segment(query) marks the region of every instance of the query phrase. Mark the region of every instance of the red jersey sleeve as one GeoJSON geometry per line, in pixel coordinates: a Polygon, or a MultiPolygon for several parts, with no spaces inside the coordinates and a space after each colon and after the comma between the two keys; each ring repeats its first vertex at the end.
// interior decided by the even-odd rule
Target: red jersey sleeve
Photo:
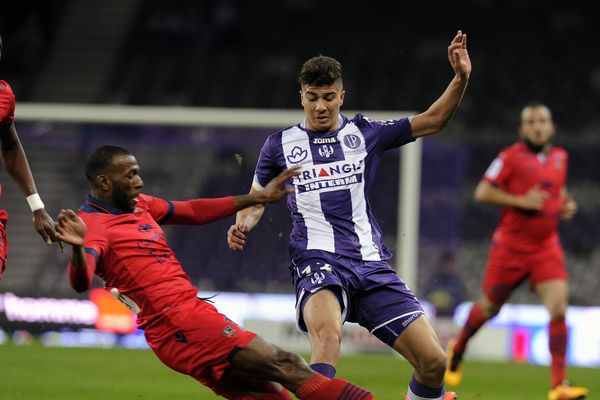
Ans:
{"type": "Polygon", "coordinates": [[[164,219],[167,219],[173,212],[173,207],[172,202],[156,197],[144,194],[140,194],[139,197],[138,206],[146,210],[152,217],[156,221],[160,224],[162,224],[164,219]]]}
{"type": "Polygon", "coordinates": [[[69,279],[72,288],[78,292],[82,292],[89,289],[97,266],[105,252],[107,247],[107,236],[103,234],[101,226],[87,222],[87,230],[84,241],[84,248],[86,259],[86,263],[85,268],[78,268],[70,261],[68,265],[67,272],[69,279]]]}
{"type": "Polygon", "coordinates": [[[160,224],[186,224],[191,225],[207,223],[224,218],[237,212],[233,197],[195,199],[184,201],[170,201],[147,195],[140,195],[152,217],[160,224]]]}
{"type": "Polygon", "coordinates": [[[88,290],[91,286],[94,273],[97,264],[96,259],[93,254],[91,254],[86,251],[86,263],[85,268],[79,268],[74,265],[70,260],[67,267],[67,273],[71,287],[76,291],[80,293],[88,290]]]}
{"type": "Polygon", "coordinates": [[[0,125],[8,125],[12,123],[14,119],[15,105],[15,97],[13,92],[10,86],[6,81],[0,80],[0,125]]]}
{"type": "Polygon", "coordinates": [[[501,152],[492,162],[486,171],[482,179],[496,186],[501,187],[505,185],[510,178],[513,172],[513,169],[510,160],[510,158],[506,152],[501,152]]]}

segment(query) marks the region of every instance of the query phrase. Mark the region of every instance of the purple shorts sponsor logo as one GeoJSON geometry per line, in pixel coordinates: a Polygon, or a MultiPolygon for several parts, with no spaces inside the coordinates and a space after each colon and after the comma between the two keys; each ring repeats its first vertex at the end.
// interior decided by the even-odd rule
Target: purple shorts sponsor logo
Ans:
{"type": "Polygon", "coordinates": [[[402,321],[402,327],[405,328],[416,319],[422,315],[424,314],[422,312],[418,312],[413,314],[406,319],[402,321]]]}

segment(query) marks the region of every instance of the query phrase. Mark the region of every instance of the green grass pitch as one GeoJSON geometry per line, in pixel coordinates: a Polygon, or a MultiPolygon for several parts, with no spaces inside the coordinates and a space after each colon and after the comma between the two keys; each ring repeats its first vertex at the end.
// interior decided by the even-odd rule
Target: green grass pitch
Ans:
{"type": "MultiPolygon", "coordinates": [[[[38,344],[22,347],[8,345],[0,346],[0,399],[15,400],[107,400],[124,399],[147,400],[161,399],[176,400],[201,400],[218,398],[209,391],[190,378],[177,373],[162,365],[150,350],[44,348],[38,344]]],[[[465,365],[465,381],[457,390],[460,400],[530,400],[545,399],[549,377],[547,367],[511,364],[471,362],[465,365]]],[[[409,364],[393,355],[372,355],[343,356],[338,369],[338,376],[346,378],[373,391],[379,400],[403,399],[400,393],[405,391],[410,374],[409,364]]],[[[591,399],[600,396],[600,369],[570,368],[570,377],[575,383],[586,386],[591,390],[591,399]]]]}

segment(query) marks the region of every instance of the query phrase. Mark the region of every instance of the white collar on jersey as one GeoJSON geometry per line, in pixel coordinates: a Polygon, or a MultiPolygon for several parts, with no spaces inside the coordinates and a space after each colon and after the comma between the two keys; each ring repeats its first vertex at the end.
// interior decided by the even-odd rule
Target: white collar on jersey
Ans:
{"type": "MultiPolygon", "coordinates": [[[[339,114],[338,117],[339,127],[343,126],[344,120],[341,114],[339,114]]],[[[306,125],[306,118],[303,118],[305,119],[301,122],[300,127],[304,129],[308,129],[306,125]]]]}

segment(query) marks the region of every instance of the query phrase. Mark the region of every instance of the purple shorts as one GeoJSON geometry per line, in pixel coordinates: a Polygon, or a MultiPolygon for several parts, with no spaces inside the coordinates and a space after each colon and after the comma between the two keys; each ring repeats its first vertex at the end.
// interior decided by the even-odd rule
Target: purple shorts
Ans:
{"type": "Polygon", "coordinates": [[[297,324],[300,331],[306,333],[307,329],[303,317],[303,308],[310,296],[324,288],[332,291],[338,298],[342,311],[343,321],[355,322],[367,329],[381,340],[391,346],[404,329],[425,312],[416,297],[386,261],[362,261],[323,251],[310,251],[310,256],[298,261],[292,260],[291,269],[296,291],[296,302],[297,324]]]}

